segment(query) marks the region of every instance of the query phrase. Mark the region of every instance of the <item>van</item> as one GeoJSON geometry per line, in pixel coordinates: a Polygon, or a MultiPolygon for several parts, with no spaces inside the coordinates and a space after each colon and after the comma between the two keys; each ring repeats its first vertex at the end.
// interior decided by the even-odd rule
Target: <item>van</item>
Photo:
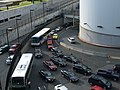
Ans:
{"type": "Polygon", "coordinates": [[[55,90],[68,90],[68,88],[62,84],[59,84],[55,86],[54,89],[55,90]]]}

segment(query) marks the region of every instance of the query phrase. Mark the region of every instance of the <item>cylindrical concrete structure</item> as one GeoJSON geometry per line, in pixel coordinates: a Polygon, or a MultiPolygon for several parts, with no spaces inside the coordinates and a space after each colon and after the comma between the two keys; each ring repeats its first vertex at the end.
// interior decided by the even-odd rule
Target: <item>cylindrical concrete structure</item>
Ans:
{"type": "Polygon", "coordinates": [[[101,46],[112,47],[120,47],[120,7],[119,3],[120,5],[120,0],[80,0],[80,26],[79,37],[82,41],[92,44],[101,46]]]}

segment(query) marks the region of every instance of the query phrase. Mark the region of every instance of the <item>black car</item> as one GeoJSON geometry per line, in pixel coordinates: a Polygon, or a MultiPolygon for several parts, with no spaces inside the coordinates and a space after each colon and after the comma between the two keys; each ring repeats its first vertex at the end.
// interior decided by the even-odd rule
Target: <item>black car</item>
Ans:
{"type": "Polygon", "coordinates": [[[44,78],[46,82],[51,82],[55,81],[55,76],[53,76],[51,72],[43,69],[39,70],[39,75],[43,78],[44,78]]]}
{"type": "Polygon", "coordinates": [[[79,59],[72,55],[64,55],[63,57],[66,61],[76,64],[80,63],[80,61],[78,60],[79,59]]]}
{"type": "Polygon", "coordinates": [[[10,48],[8,44],[5,44],[1,46],[0,49],[0,55],[6,52],[8,52],[9,48],[10,48]]]}
{"type": "Polygon", "coordinates": [[[52,54],[58,57],[62,58],[64,56],[62,52],[53,52],[52,54]]]}
{"type": "Polygon", "coordinates": [[[103,77],[99,75],[93,74],[89,77],[88,82],[89,84],[93,85],[97,85],[102,87],[103,88],[110,89],[112,87],[112,83],[103,77]]]}
{"type": "Polygon", "coordinates": [[[97,75],[104,76],[102,77],[112,79],[116,81],[117,80],[119,80],[120,76],[120,75],[112,70],[106,70],[100,69],[97,71],[97,75]]]}
{"type": "Polygon", "coordinates": [[[113,66],[113,70],[118,73],[120,73],[120,64],[116,64],[113,66]]]}
{"type": "Polygon", "coordinates": [[[79,79],[73,72],[66,70],[61,70],[61,72],[62,76],[69,80],[71,82],[78,82],[79,80],[79,79]]]}
{"type": "Polygon", "coordinates": [[[55,47],[51,48],[51,51],[54,52],[62,52],[58,47],[55,47]]]}
{"type": "Polygon", "coordinates": [[[85,65],[81,63],[77,64],[74,64],[73,66],[73,70],[75,70],[75,71],[85,75],[91,75],[92,71],[91,68],[90,68],[85,65]]]}
{"type": "Polygon", "coordinates": [[[39,48],[35,48],[35,56],[36,58],[40,58],[43,57],[42,50],[39,48]]]}
{"type": "Polygon", "coordinates": [[[62,67],[67,66],[67,63],[66,62],[61,59],[63,58],[55,57],[51,57],[50,60],[52,60],[54,64],[55,64],[62,67]]]}

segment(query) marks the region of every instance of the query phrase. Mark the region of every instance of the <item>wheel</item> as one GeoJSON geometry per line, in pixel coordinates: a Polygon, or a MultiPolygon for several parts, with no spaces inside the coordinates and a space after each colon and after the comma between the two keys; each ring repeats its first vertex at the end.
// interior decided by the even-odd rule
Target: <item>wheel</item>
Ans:
{"type": "Polygon", "coordinates": [[[104,85],[103,89],[106,90],[106,87],[104,85]]]}
{"type": "Polygon", "coordinates": [[[89,83],[90,85],[94,85],[90,82],[89,83]]]}
{"type": "Polygon", "coordinates": [[[59,66],[61,67],[60,63],[59,66]]]}
{"type": "Polygon", "coordinates": [[[87,74],[88,73],[84,73],[85,77],[87,74]]]}
{"type": "Polygon", "coordinates": [[[47,78],[45,81],[48,82],[47,78]]]}
{"type": "Polygon", "coordinates": [[[72,80],[69,81],[72,82],[72,80]]]}
{"type": "Polygon", "coordinates": [[[64,77],[64,75],[61,76],[64,77]]]}
{"type": "Polygon", "coordinates": [[[118,79],[114,78],[113,80],[116,81],[118,79]]]}

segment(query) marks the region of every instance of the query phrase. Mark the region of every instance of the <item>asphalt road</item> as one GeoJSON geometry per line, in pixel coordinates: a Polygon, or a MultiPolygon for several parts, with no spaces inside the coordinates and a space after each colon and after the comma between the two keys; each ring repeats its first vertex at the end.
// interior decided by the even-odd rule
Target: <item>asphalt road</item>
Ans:
{"type": "MultiPolygon", "coordinates": [[[[41,87],[44,90],[43,88],[44,86],[48,89],[46,90],[53,90],[54,86],[60,83],[65,84],[65,86],[69,88],[69,90],[80,90],[82,87],[82,90],[89,90],[90,88],[90,86],[87,81],[88,80],[88,76],[85,76],[81,74],[75,72],[80,79],[81,80],[77,83],[71,83],[67,80],[61,76],[60,70],[63,69],[67,69],[72,70],[72,64],[68,62],[68,66],[66,67],[58,67],[58,70],[56,71],[52,71],[53,75],[55,75],[56,79],[56,81],[52,83],[47,83],[40,77],[38,73],[39,69],[43,69],[41,68],[48,69],[43,65],[42,61],[45,60],[49,59],[52,55],[53,56],[51,52],[47,50],[47,47],[45,42],[41,47],[42,50],[44,54],[42,59],[35,59],[34,57],[34,62],[32,70],[30,77],[31,84],[31,88],[27,88],[27,90],[38,90],[37,87],[41,87]]],[[[82,53],[77,52],[66,48],[59,45],[59,39],[58,41],[54,41],[54,45],[58,47],[62,50],[65,55],[68,55],[72,53],[72,54],[78,58],[82,58],[82,62],[91,68],[92,68],[93,72],[95,73],[97,69],[101,68],[105,68],[108,69],[112,68],[115,63],[119,63],[119,60],[115,60],[103,57],[95,56],[86,55],[82,53]]],[[[77,35],[78,31],[79,30],[69,30],[69,29],[67,30],[65,29],[59,32],[60,39],[61,41],[63,37],[64,38],[71,36],[77,35]],[[67,35],[66,33],[67,31],[67,35]]],[[[113,88],[110,90],[119,90],[120,86],[119,87],[120,83],[119,81],[114,81],[110,80],[112,83],[113,84],[113,88]]],[[[34,49],[30,47],[29,50],[29,52],[33,52],[34,50],[34,49]]]]}
{"type": "MultiPolygon", "coordinates": [[[[52,55],[53,56],[51,52],[47,50],[47,47],[45,42],[41,47],[42,50],[44,55],[42,59],[38,59],[34,58],[34,62],[32,70],[30,75],[31,87],[32,88],[26,88],[26,90],[38,90],[37,87],[45,88],[44,87],[44,85],[47,89],[48,90],[53,90],[53,89],[55,85],[60,83],[65,84],[65,86],[69,88],[69,90],[80,90],[82,87],[82,90],[89,90],[90,88],[90,86],[87,81],[88,77],[81,74],[75,72],[79,78],[81,80],[77,83],[71,83],[67,80],[61,76],[60,70],[65,68],[66,69],[72,70],[72,64],[68,62],[67,61],[68,66],[66,67],[58,67],[58,69],[59,70],[51,72],[55,75],[56,79],[56,81],[52,83],[47,83],[40,77],[38,73],[39,69],[43,69],[42,68],[46,69],[48,68],[44,67],[42,61],[45,60],[49,59],[52,55]]],[[[103,57],[95,56],[88,55],[71,50],[59,45],[59,41],[60,41],[64,38],[77,35],[78,31],[77,29],[64,29],[58,33],[60,38],[59,39],[58,41],[54,41],[54,46],[58,46],[63,52],[66,55],[72,54],[78,58],[82,58],[82,62],[91,68],[92,68],[93,72],[96,72],[97,69],[102,68],[112,68],[114,64],[119,63],[119,60],[115,59],[111,59],[103,57]]],[[[6,65],[5,61],[8,56],[8,53],[6,53],[0,56],[0,72],[1,81],[3,82],[2,85],[4,86],[5,79],[7,71],[8,71],[9,67],[10,66],[6,65]]],[[[119,81],[115,81],[109,80],[112,82],[113,86],[114,87],[110,90],[119,90],[120,86],[120,82],[119,81]]],[[[31,47],[30,46],[26,52],[34,52],[34,48],[31,47]]],[[[70,43],[66,42],[67,44],[71,45],[70,43]]],[[[79,42],[78,43],[79,45],[79,42]]]]}

